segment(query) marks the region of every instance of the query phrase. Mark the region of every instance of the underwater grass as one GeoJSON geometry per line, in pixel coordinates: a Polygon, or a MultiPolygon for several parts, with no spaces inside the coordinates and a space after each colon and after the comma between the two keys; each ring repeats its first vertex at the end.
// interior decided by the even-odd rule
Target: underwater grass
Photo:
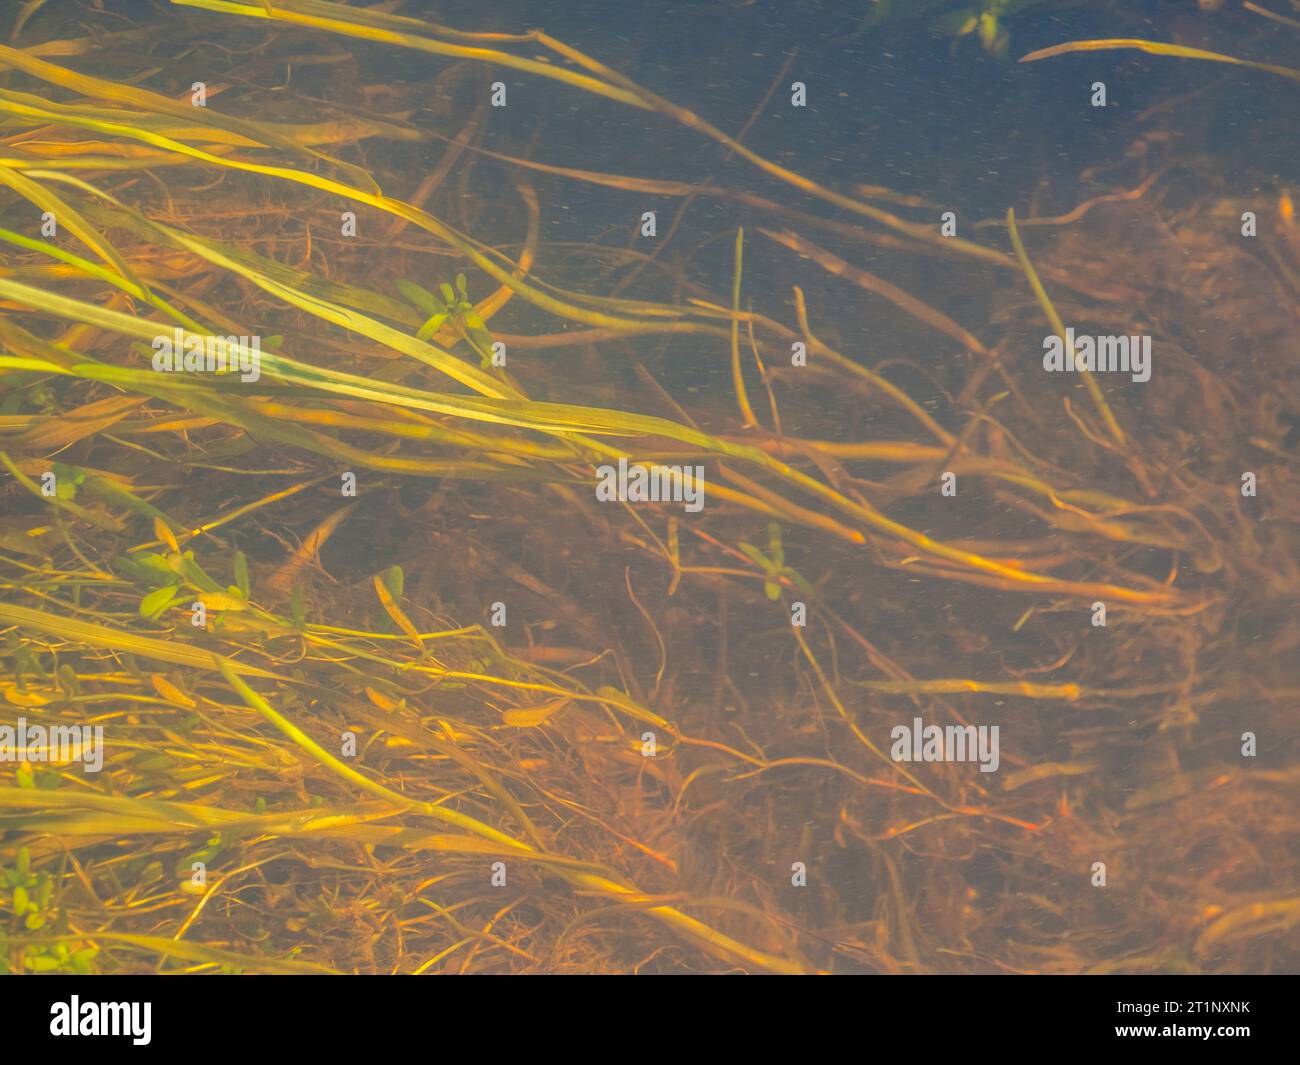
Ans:
{"type": "MultiPolygon", "coordinates": [[[[1083,932],[1064,947],[1045,919],[1008,943],[1010,894],[963,932],[961,858],[917,866],[912,852],[1033,854],[1023,893],[1039,915],[1063,909],[1051,886],[1107,836],[1104,752],[1139,714],[1154,745],[1212,708],[1221,685],[1244,682],[1223,618],[1287,541],[1240,543],[1240,522],[1185,442],[1114,459],[1131,439],[1094,381],[1085,381],[1109,441],[1062,404],[1053,421],[995,396],[936,405],[915,374],[825,342],[816,280],[862,289],[957,349],[945,382],[975,398],[986,373],[1022,397],[1026,377],[991,335],[797,232],[801,218],[740,186],[724,197],[764,216],[749,250],[737,224],[730,271],[717,285],[584,292],[536,274],[538,194],[521,191],[527,231],[513,256],[429,207],[384,193],[391,179],[353,161],[361,141],[405,142],[423,135],[404,123],[312,106],[314,122],[239,119],[49,61],[93,53],[93,42],[0,49],[0,60],[41,91],[0,90],[7,122],[0,180],[26,213],[54,210],[78,250],[5,228],[10,255],[0,267],[0,450],[11,479],[0,550],[2,694],[32,721],[105,723],[110,740],[101,779],[61,766],[20,773],[0,791],[0,865],[49,879],[34,928],[11,904],[0,952],[20,972],[155,965],[174,971],[717,971],[926,971],[985,965],[1060,971],[1169,964],[1213,968],[1258,955],[1254,932],[1294,928],[1295,903],[1280,880],[1199,890],[1170,873],[1197,844],[1185,814],[1149,856],[1127,835],[1119,862],[1145,863],[1178,912],[1125,961],[1108,958],[1099,904],[1076,897],[1083,932]],[[991,701],[1030,729],[1056,703],[1071,713],[1052,759],[992,787],[942,766],[904,767],[881,750],[881,726],[915,710],[963,722],[991,701]],[[685,336],[730,372],[721,398],[632,390],[614,371],[627,348],[600,350],[602,381],[561,362],[555,375],[515,358],[508,373],[483,357],[501,321],[540,341],[576,324],[614,341],[685,336]],[[432,282],[398,251],[374,274],[325,252],[293,264],[255,246],[293,211],[334,210],[346,202],[403,225],[448,268],[432,282]],[[592,506],[595,466],[622,458],[644,464],[708,461],[714,507],[697,523],[658,509],[592,506]],[[255,383],[142,369],[151,338],[180,326],[181,336],[276,335],[255,383]],[[788,894],[787,810],[831,811],[832,855],[855,855],[865,871],[807,903],[788,894]],[[985,640],[975,623],[909,615],[911,583],[946,589],[945,606],[1050,633],[1060,659],[1022,667],[964,649],[985,640]],[[943,469],[976,481],[1033,533],[952,524],[925,506],[943,469]],[[392,507],[404,566],[352,538],[368,507],[338,498],[339,469],[363,471],[377,506],[392,507]],[[797,255],[793,306],[742,307],[756,255],[797,255]],[[547,620],[505,642],[475,620],[502,586],[547,620]],[[883,438],[792,436],[782,425],[852,426],[846,399],[881,419],[883,438]],[[1061,619],[1109,602],[1119,647],[1077,640],[1061,619]],[[813,373],[799,383],[765,354],[805,341],[813,373]],[[933,870],[931,928],[921,932],[912,889],[933,870]],[[927,631],[934,653],[892,638],[902,618],[927,631]],[[225,235],[218,215],[232,206],[250,219],[242,238],[225,235]],[[770,403],[770,427],[748,399],[756,368],[770,403]],[[511,869],[508,893],[487,885],[492,859],[511,869]],[[771,702],[753,708],[745,675],[760,677],[771,702]],[[805,632],[787,621],[796,600],[816,619],[805,632]],[[355,760],[332,753],[341,734],[361,740],[355,760]],[[46,496],[38,482],[53,469],[62,492],[46,496]],[[689,677],[706,677],[713,692],[691,697],[689,677]],[[182,174],[218,191],[190,195],[182,174]],[[626,618],[604,610],[626,591],[626,618]]],[[[176,0],[216,27],[252,18],[297,42],[347,37],[515,71],[652,114],[712,141],[834,216],[909,238],[896,261],[926,252],[1024,275],[1039,303],[1008,330],[1063,327],[1009,213],[1011,252],[939,237],[933,227],[813,182],[544,32],[482,35],[318,0],[254,4],[176,0]],[[535,62],[508,49],[538,46],[571,65],[535,62]]],[[[1226,869],[1285,830],[1272,779],[1217,775],[1214,799],[1231,811],[1265,808],[1246,839],[1215,837],[1226,869]]],[[[462,163],[686,197],[702,190],[487,153],[474,143],[462,163]]],[[[1261,647],[1252,685],[1272,707],[1286,683],[1261,647]]],[[[1149,801],[1195,805],[1193,787],[1149,801]]]]}

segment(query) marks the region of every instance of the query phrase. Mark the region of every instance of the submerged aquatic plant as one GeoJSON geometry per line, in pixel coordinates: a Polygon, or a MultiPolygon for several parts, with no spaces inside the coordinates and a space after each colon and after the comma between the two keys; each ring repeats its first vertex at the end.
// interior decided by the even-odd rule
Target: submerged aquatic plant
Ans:
{"type": "MultiPolygon", "coordinates": [[[[7,898],[0,897],[0,910],[7,909],[23,933],[34,933],[39,936],[64,924],[54,906],[55,878],[49,871],[33,871],[28,847],[18,847],[11,868],[0,868],[0,890],[7,889],[7,898]]],[[[48,941],[38,940],[24,945],[17,953],[19,970],[30,972],[57,972],[89,974],[99,950],[94,943],[82,945],[59,938],[48,941]]],[[[10,973],[9,952],[6,935],[0,930],[0,974],[10,973]]]]}
{"type": "Polygon", "coordinates": [[[805,579],[785,563],[779,523],[771,522],[768,528],[768,550],[767,555],[751,544],[741,541],[737,546],[763,571],[765,594],[769,600],[775,601],[780,598],[781,578],[787,578],[808,595],[814,594],[812,588],[805,579]]]}
{"type": "MultiPolygon", "coordinates": [[[[993,218],[961,238],[942,236],[916,200],[881,188],[851,195],[809,178],[545,31],[477,33],[327,0],[177,0],[174,23],[71,38],[48,33],[45,43],[0,45],[10,255],[0,265],[0,458],[8,474],[0,539],[0,691],[41,724],[102,721],[111,739],[102,779],[60,765],[0,783],[0,819],[18,854],[3,946],[11,966],[253,972],[718,969],[776,971],[1149,968],[1178,950],[1187,967],[1225,968],[1265,956],[1253,933],[1297,927],[1293,888],[1256,861],[1292,824],[1269,796],[1297,783],[1293,770],[1224,768],[1221,690],[1248,686],[1273,715],[1285,704],[1287,633],[1237,642],[1295,588],[1286,521],[1247,521],[1234,452],[1211,453],[1178,430],[1195,407],[1221,440],[1248,434],[1262,456],[1289,457],[1284,400],[1260,367],[1254,408],[1205,361],[1188,360],[1176,418],[1082,378],[1091,407],[1036,384],[1008,352],[1071,314],[1112,315],[1168,294],[1083,276],[1078,260],[1021,240],[1032,224],[1069,227],[1097,203],[1060,218],[993,218]],[[432,135],[405,110],[330,104],[329,68],[357,62],[339,41],[509,70],[558,91],[671,124],[728,152],[725,181],[667,181],[560,165],[549,142],[526,160],[486,147],[477,110],[432,135]],[[543,182],[724,204],[763,238],[743,258],[778,261],[799,280],[791,306],[742,275],[742,221],[727,277],[624,248],[584,245],[578,281],[563,274],[564,244],[543,238],[543,182]],[[1001,789],[942,765],[895,765],[877,742],[901,712],[965,720],[992,703],[1042,743],[1001,789]],[[176,99],[190,72],[164,47],[195,27],[257,33],[249,61],[280,71],[307,54],[322,61],[319,93],[241,75],[207,108],[176,99]],[[709,505],[699,518],[594,499],[598,467],[621,461],[709,464],[709,505]],[[1136,926],[1117,962],[1110,913],[1076,881],[1078,863],[1104,845],[1173,902],[1167,924],[1136,926]],[[259,375],[153,372],[146,356],[159,334],[193,340],[259,337],[259,375]],[[944,354],[932,367],[844,348],[825,284],[944,354]],[[988,321],[959,322],[947,300],[914,296],[901,279],[923,261],[989,303],[988,321]],[[677,338],[717,365],[721,390],[682,388],[654,343],[677,338]],[[1179,765],[1169,786],[1115,776],[1103,753],[1118,748],[1179,765]],[[517,205],[441,190],[452,174],[507,175],[517,205]],[[321,225],[345,204],[388,243],[357,249],[321,225]],[[994,854],[1009,887],[971,911],[974,854],[994,854]],[[815,898],[787,893],[789,863],[818,848],[826,879],[815,898]],[[402,152],[435,142],[447,155],[406,198],[402,152]],[[1076,621],[1100,600],[1111,609],[1113,639],[1081,639],[1076,621]],[[897,282],[855,265],[864,242],[886,251],[897,282]],[[156,42],[148,76],[104,53],[156,42]],[[813,603],[807,627],[772,606],[794,587],[813,603]],[[965,513],[935,503],[944,473],[962,482],[965,513]],[[746,186],[755,174],[802,198],[797,208],[746,186]],[[1193,849],[1218,863],[1201,885],[1182,862],[1193,849]],[[58,240],[22,230],[46,212],[60,220],[58,240]],[[57,932],[26,925],[58,898],[57,932]],[[1187,816],[1206,797],[1224,821],[1187,816]],[[1245,835],[1226,817],[1260,811],[1245,835]]],[[[961,5],[962,28],[996,48],[1013,5],[961,5]]],[[[1275,313],[1296,302],[1285,247],[1255,283],[1275,313]]],[[[1152,184],[1100,198],[1140,204],[1152,184]]]]}
{"type": "Polygon", "coordinates": [[[1030,8],[1070,6],[1046,0],[976,0],[972,3],[961,0],[877,0],[871,4],[871,10],[854,32],[855,36],[876,27],[899,21],[925,19],[933,33],[951,38],[974,37],[986,53],[1001,59],[1007,58],[1010,46],[1010,35],[1005,19],[1030,8]]]}
{"type": "Polygon", "coordinates": [[[403,296],[417,309],[431,316],[421,325],[416,335],[419,340],[428,340],[449,324],[468,341],[479,355],[484,370],[492,365],[492,340],[491,335],[467,294],[465,274],[461,273],[456,276],[456,287],[443,283],[440,287],[442,295],[441,300],[416,284],[404,279],[399,279],[397,285],[403,296]]]}

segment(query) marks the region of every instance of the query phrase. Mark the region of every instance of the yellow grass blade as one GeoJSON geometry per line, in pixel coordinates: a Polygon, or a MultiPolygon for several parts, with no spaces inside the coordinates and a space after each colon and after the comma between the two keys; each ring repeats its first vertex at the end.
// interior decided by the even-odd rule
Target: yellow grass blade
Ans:
{"type": "Polygon", "coordinates": [[[419,651],[423,653],[424,647],[423,641],[418,631],[384,584],[382,578],[378,575],[373,578],[375,590],[381,604],[388,615],[411,640],[419,651]]]}
{"type": "MultiPolygon", "coordinates": [[[[635,94],[611,85],[606,81],[495,49],[447,43],[410,31],[440,29],[414,20],[388,16],[382,23],[383,14],[327,3],[296,3],[292,0],[281,0],[273,6],[262,7],[222,0],[171,0],[177,6],[192,7],[255,18],[278,20],[378,42],[393,44],[438,55],[483,61],[572,85],[583,90],[643,109],[648,109],[635,94]]],[[[478,36],[464,33],[463,38],[478,36]]]]}
{"type": "Polygon", "coordinates": [[[10,623],[75,642],[202,670],[229,670],[236,674],[281,680],[289,679],[276,673],[177,642],[152,638],[94,623],[76,620],[47,612],[8,603],[0,603],[0,622],[10,623]]]}
{"type": "Polygon", "coordinates": [[[1022,57],[1019,62],[1030,62],[1071,53],[1125,49],[1138,50],[1149,54],[1222,63],[1240,66],[1265,72],[1300,82],[1300,71],[1285,67],[1240,59],[1231,56],[1186,46],[1140,39],[1099,39],[1066,43],[1034,51],[1022,57]]]}
{"type": "Polygon", "coordinates": [[[57,225],[64,226],[88,247],[92,249],[122,277],[148,298],[148,290],[114,248],[90,226],[70,204],[40,184],[31,180],[9,167],[0,166],[0,183],[7,185],[45,211],[53,214],[57,225]]]}
{"type": "Polygon", "coordinates": [[[75,72],[0,43],[0,67],[10,66],[37,78],[94,99],[108,100],[147,112],[180,118],[189,123],[237,133],[253,141],[325,161],[377,193],[379,189],[367,171],[304,146],[265,126],[224,115],[217,111],[193,106],[135,86],[126,85],[75,72]]]}

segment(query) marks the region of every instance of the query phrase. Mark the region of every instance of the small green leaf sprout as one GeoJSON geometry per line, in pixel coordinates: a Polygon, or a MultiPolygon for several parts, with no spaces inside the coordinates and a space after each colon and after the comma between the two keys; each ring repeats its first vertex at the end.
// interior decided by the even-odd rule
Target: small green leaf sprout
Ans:
{"type": "MultiPolygon", "coordinates": [[[[41,932],[51,925],[58,927],[61,923],[53,911],[54,879],[49,872],[32,870],[30,851],[24,846],[17,851],[13,868],[0,869],[0,893],[7,893],[7,898],[0,897],[0,914],[9,913],[11,926],[16,924],[19,931],[41,932]]],[[[10,949],[0,949],[0,973],[11,972],[11,957],[17,948],[21,957],[21,967],[31,972],[54,972],[89,974],[99,949],[94,944],[82,946],[65,942],[43,943],[5,944],[4,918],[0,916],[0,944],[10,949]]]]}
{"type": "Polygon", "coordinates": [[[806,580],[792,568],[785,564],[780,525],[772,521],[768,527],[768,551],[766,555],[751,544],[744,542],[738,544],[739,548],[763,571],[765,578],[764,588],[768,599],[772,601],[778,601],[781,595],[780,584],[782,576],[787,578],[808,595],[814,595],[813,589],[806,580]]]}
{"type": "Polygon", "coordinates": [[[491,366],[492,337],[468,295],[465,274],[457,273],[454,287],[446,282],[440,285],[441,299],[413,282],[399,279],[397,286],[403,297],[417,309],[429,316],[417,332],[417,339],[428,340],[449,323],[477,352],[484,368],[491,366]]]}

